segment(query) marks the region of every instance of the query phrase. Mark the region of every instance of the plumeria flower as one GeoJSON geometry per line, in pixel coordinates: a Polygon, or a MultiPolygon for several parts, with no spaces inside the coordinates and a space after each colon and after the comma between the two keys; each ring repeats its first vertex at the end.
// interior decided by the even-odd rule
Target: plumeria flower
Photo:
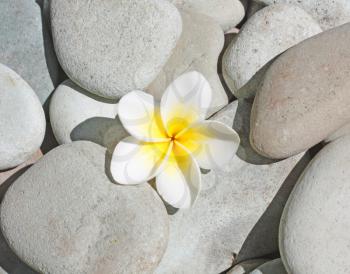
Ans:
{"type": "Polygon", "coordinates": [[[113,153],[111,164],[111,173],[116,182],[121,184],[132,185],[143,183],[155,178],[155,184],[158,192],[167,203],[177,208],[185,208],[190,206],[195,202],[201,187],[201,173],[200,168],[211,169],[220,167],[231,159],[235,154],[239,144],[238,134],[232,129],[217,121],[205,121],[211,103],[212,93],[209,83],[200,73],[194,71],[182,75],[173,82],[166,90],[162,97],[160,102],[156,102],[153,96],[142,91],[132,91],[120,99],[118,112],[121,123],[131,136],[124,139],[117,145],[113,153]]]}

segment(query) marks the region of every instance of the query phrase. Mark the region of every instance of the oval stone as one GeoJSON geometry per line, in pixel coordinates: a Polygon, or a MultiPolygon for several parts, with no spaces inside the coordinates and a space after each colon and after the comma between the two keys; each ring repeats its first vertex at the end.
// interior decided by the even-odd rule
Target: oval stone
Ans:
{"type": "Polygon", "coordinates": [[[144,184],[137,186],[123,186],[112,183],[106,173],[108,162],[105,149],[97,144],[81,141],[61,146],[51,151],[19,178],[8,190],[1,205],[1,228],[6,239],[11,248],[21,259],[40,273],[62,274],[69,273],[97,273],[101,274],[124,273],[152,273],[159,262],[167,245],[168,235],[168,217],[164,206],[159,197],[149,184],[144,184]]]}
{"type": "Polygon", "coordinates": [[[46,124],[44,112],[37,96],[30,86],[15,72],[4,65],[0,64],[0,170],[8,169],[16,166],[28,160],[40,147],[44,138],[46,124]]]}
{"type": "Polygon", "coordinates": [[[350,186],[349,182],[350,172],[349,166],[350,160],[350,137],[345,137],[331,143],[322,149],[308,166],[290,196],[282,216],[280,227],[280,250],[282,259],[289,273],[326,274],[332,273],[343,274],[348,274],[350,269],[350,237],[349,233],[350,223],[350,186]]]}
{"type": "Polygon", "coordinates": [[[68,0],[52,1],[50,10],[53,40],[58,59],[64,70],[71,79],[85,89],[98,95],[109,98],[117,99],[131,90],[141,89],[145,88],[152,82],[168,59],[177,42],[182,30],[181,16],[175,6],[167,1],[161,0],[116,0],[94,1],[78,0],[74,1],[68,0]]]}
{"type": "Polygon", "coordinates": [[[305,150],[322,141],[332,133],[350,121],[350,36],[350,24],[344,25],[322,33],[303,42],[285,52],[272,64],[265,75],[263,83],[257,92],[252,110],[250,139],[252,144],[259,153],[271,158],[285,158],[305,150]]]}

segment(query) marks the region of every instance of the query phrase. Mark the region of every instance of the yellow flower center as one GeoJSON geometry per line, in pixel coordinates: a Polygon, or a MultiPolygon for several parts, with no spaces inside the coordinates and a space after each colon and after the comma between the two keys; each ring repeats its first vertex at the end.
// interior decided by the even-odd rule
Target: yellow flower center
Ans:
{"type": "Polygon", "coordinates": [[[167,155],[171,165],[172,164],[176,164],[180,167],[185,169],[189,164],[189,153],[195,155],[201,148],[201,143],[204,139],[206,134],[196,127],[195,129],[191,127],[198,119],[198,111],[191,109],[187,109],[182,106],[178,106],[168,113],[168,117],[173,117],[166,122],[163,123],[159,109],[156,110],[152,122],[150,123],[151,127],[148,129],[152,134],[150,135],[165,140],[153,143],[148,143],[149,145],[145,146],[145,153],[148,153],[149,157],[156,158],[160,158],[164,159],[167,155]],[[170,147],[172,151],[169,151],[170,147]]]}

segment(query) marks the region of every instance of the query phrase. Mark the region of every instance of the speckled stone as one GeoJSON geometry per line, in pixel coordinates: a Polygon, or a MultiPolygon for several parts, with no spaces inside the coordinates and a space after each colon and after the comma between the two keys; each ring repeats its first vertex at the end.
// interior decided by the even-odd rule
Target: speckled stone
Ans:
{"type": "Polygon", "coordinates": [[[4,65],[0,64],[0,170],[12,168],[28,160],[39,148],[44,138],[46,122],[44,112],[38,98],[30,86],[15,72],[4,65]]]}
{"type": "Polygon", "coordinates": [[[80,141],[58,147],[47,154],[38,162],[21,176],[8,190],[1,205],[1,229],[12,250],[25,262],[41,273],[61,274],[70,273],[99,273],[103,274],[122,273],[152,273],[159,262],[167,245],[168,235],[168,217],[164,206],[159,197],[149,184],[145,184],[138,186],[123,186],[112,183],[106,175],[106,168],[108,162],[105,148],[92,143],[80,141]]]}
{"type": "Polygon", "coordinates": [[[280,54],[289,48],[308,38],[321,32],[322,30],[316,21],[307,13],[302,9],[296,6],[279,4],[281,5],[271,5],[260,10],[247,20],[241,29],[239,33],[231,43],[225,53],[223,59],[223,74],[225,81],[235,96],[245,98],[253,96],[270,62],[280,54]]]}
{"type": "Polygon", "coordinates": [[[350,1],[346,0],[301,0],[303,1],[297,0],[258,0],[266,4],[286,3],[287,4],[299,5],[301,7],[313,16],[318,21],[322,28],[326,30],[350,22],[350,1]]]}
{"type": "Polygon", "coordinates": [[[53,39],[58,59],[64,70],[70,78],[80,86],[89,91],[103,97],[117,99],[128,92],[137,89],[144,89],[155,79],[170,56],[180,36],[182,29],[181,17],[175,6],[167,1],[161,0],[119,0],[92,1],[80,0],[73,1],[67,0],[51,1],[51,20],[53,39]]]}

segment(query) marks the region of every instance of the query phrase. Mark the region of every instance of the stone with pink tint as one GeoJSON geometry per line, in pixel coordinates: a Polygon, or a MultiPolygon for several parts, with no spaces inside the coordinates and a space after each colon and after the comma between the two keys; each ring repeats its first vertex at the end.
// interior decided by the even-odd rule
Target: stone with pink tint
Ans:
{"type": "Polygon", "coordinates": [[[257,92],[252,110],[250,139],[253,146],[259,153],[267,157],[279,159],[295,155],[317,144],[345,125],[350,122],[350,97],[349,93],[350,87],[350,23],[329,30],[307,40],[290,49],[280,56],[270,67],[265,75],[263,83],[257,92]]]}

